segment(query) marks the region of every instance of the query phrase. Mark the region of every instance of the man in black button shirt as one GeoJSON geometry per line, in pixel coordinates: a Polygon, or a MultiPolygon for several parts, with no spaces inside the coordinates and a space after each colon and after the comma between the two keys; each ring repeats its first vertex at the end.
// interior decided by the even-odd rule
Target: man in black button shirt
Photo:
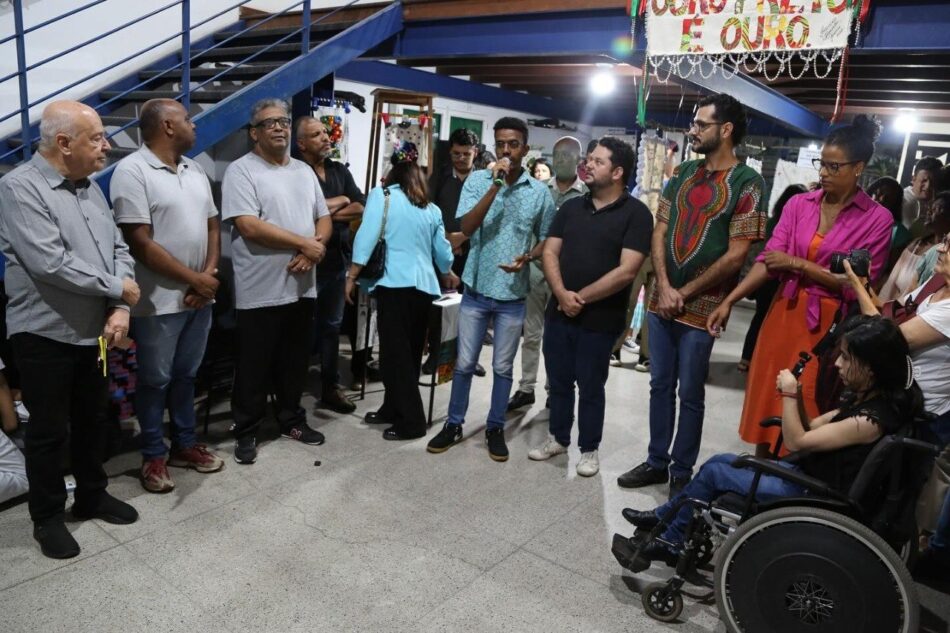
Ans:
{"type": "Polygon", "coordinates": [[[296,126],[297,146],[302,159],[312,167],[319,181],[333,221],[333,233],[326,247],[326,255],[317,268],[316,337],[321,355],[322,403],[331,410],[342,413],[352,413],[356,408],[339,386],[339,340],[344,308],[345,275],[350,239],[350,222],[360,217],[364,209],[365,197],[345,165],[329,159],[331,145],[326,127],[320,120],[310,116],[298,119],[296,126]]]}
{"type": "Polygon", "coordinates": [[[588,156],[584,178],[590,194],[564,202],[552,223],[543,252],[544,272],[553,294],[546,311],[543,348],[550,389],[550,436],[543,445],[530,451],[528,457],[534,460],[544,460],[567,451],[573,423],[575,381],[579,391],[578,421],[581,456],[576,468],[578,475],[593,476],[599,471],[598,449],[602,434],[605,405],[604,390],[613,343],[625,327],[626,306],[631,284],[649,253],[653,225],[652,216],[646,206],[628,194],[626,186],[636,160],[632,146],[618,139],[604,136],[588,156]]]}
{"type": "Polygon", "coordinates": [[[441,209],[447,237],[452,247],[455,257],[452,269],[456,275],[462,275],[470,246],[468,239],[461,230],[460,220],[455,217],[464,181],[473,170],[474,161],[478,153],[478,137],[467,129],[462,128],[454,131],[449,138],[450,148],[451,168],[435,175],[430,179],[429,186],[430,200],[441,209]]]}

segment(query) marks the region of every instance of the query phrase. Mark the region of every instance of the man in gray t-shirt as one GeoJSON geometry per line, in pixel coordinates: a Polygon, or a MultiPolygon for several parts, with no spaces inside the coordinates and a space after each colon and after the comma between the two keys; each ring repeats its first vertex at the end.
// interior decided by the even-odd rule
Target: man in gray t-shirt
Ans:
{"type": "Polygon", "coordinates": [[[138,383],[135,395],[136,412],[141,427],[143,464],[140,472],[144,489],[159,494],[175,488],[166,466],[192,468],[204,474],[221,470],[224,461],[197,441],[194,402],[194,382],[204,354],[212,319],[212,303],[219,283],[216,277],[220,247],[220,225],[208,178],[197,162],[182,155],[194,145],[195,133],[188,111],[179,103],[169,99],[156,99],[145,102],[140,113],[140,129],[145,145],[119,162],[112,177],[110,190],[116,218],[135,259],[135,271],[143,296],[132,310],[132,336],[137,344],[138,383]],[[163,438],[163,416],[167,404],[172,425],[172,449],[170,457],[163,438]]]}
{"type": "Polygon", "coordinates": [[[222,218],[230,224],[236,302],[238,355],[232,398],[233,431],[237,439],[234,458],[243,465],[255,462],[257,454],[255,433],[265,412],[267,394],[276,393],[279,423],[284,436],[312,445],[323,444],[324,436],[307,425],[305,412],[299,405],[306,377],[313,327],[316,281],[313,267],[323,259],[333,226],[317,177],[307,164],[288,156],[291,120],[286,102],[270,98],[257,103],[252,110],[250,130],[254,148],[227,168],[223,180],[222,218]]]}

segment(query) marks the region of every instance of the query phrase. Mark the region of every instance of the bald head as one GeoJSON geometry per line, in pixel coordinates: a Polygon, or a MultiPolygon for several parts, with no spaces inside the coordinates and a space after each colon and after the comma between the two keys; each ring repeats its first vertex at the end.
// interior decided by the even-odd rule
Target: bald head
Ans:
{"type": "Polygon", "coordinates": [[[54,101],[44,109],[40,124],[41,143],[39,152],[65,177],[72,180],[80,180],[89,176],[105,167],[108,152],[110,148],[100,117],[93,109],[78,101],[54,101]]]}
{"type": "Polygon", "coordinates": [[[577,177],[577,167],[581,157],[582,146],[579,140],[570,136],[561,137],[554,145],[553,150],[553,165],[555,174],[558,180],[562,182],[569,182],[573,183],[577,177]]]}

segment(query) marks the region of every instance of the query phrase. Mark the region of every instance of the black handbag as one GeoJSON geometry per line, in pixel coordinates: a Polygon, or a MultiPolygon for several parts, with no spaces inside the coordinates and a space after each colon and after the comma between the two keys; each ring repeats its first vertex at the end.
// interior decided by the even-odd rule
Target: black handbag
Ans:
{"type": "Polygon", "coordinates": [[[384,276],[387,251],[387,246],[384,236],[390,201],[390,193],[388,188],[383,188],[384,200],[383,218],[378,239],[368,260],[362,269],[359,275],[360,279],[371,281],[376,281],[384,276]]]}

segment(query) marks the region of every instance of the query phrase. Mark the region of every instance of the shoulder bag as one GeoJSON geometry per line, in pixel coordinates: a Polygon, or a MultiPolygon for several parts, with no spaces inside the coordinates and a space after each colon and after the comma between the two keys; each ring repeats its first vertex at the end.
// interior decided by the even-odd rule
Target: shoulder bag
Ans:
{"type": "Polygon", "coordinates": [[[385,272],[385,268],[387,249],[387,245],[385,239],[385,230],[390,202],[390,193],[388,188],[383,188],[384,200],[383,218],[378,239],[368,260],[361,271],[359,277],[369,281],[375,281],[381,278],[385,272]]]}

